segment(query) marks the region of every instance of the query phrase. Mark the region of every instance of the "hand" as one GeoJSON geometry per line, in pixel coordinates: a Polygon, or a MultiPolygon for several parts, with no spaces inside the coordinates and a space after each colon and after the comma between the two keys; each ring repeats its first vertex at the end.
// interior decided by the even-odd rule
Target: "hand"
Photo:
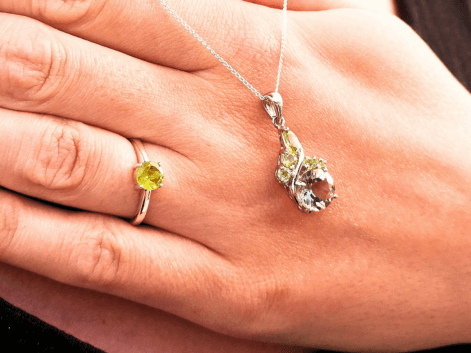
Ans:
{"type": "MultiPolygon", "coordinates": [[[[279,151],[278,137],[260,103],[215,59],[157,5],[116,2],[81,2],[68,10],[44,1],[41,8],[3,0],[0,10],[33,17],[58,28],[52,29],[25,17],[9,14],[0,15],[0,96],[2,131],[0,146],[1,185],[9,190],[91,212],[66,211],[2,190],[0,260],[65,283],[109,293],[165,310],[214,330],[240,337],[347,350],[406,350],[469,341],[469,289],[470,177],[471,96],[449,73],[426,46],[406,25],[392,17],[355,9],[318,12],[291,12],[285,63],[280,90],[284,98],[286,123],[298,136],[307,154],[326,157],[340,196],[325,212],[308,215],[300,213],[273,176],[279,151]],[[127,138],[142,138],[151,160],[163,162],[165,186],[153,193],[146,227],[133,227],[117,217],[133,217],[139,198],[131,172],[137,158],[127,138]]],[[[280,11],[238,1],[207,1],[201,6],[171,4],[217,51],[263,92],[273,90],[279,50],[280,11]]]]}

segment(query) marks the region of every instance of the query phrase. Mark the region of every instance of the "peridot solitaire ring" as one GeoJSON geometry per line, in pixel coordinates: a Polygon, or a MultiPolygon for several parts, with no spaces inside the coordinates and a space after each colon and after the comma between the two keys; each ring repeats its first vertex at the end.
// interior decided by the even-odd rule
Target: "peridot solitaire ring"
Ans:
{"type": "Polygon", "coordinates": [[[136,226],[142,223],[146,215],[150,201],[151,193],[154,190],[162,187],[164,176],[160,162],[157,163],[149,161],[146,152],[142,143],[139,139],[130,139],[131,144],[132,144],[136,154],[138,162],[134,169],[135,173],[135,178],[137,182],[137,187],[142,190],[141,202],[139,203],[139,207],[136,215],[130,222],[131,224],[136,226]]]}

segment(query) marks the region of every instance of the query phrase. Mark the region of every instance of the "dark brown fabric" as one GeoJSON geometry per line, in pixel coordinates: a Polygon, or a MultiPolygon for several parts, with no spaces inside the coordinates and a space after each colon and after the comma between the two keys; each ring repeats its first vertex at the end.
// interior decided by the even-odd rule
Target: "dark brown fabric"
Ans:
{"type": "Polygon", "coordinates": [[[398,0],[399,11],[403,19],[411,25],[414,29],[428,44],[458,80],[471,92],[471,0],[398,0]]]}
{"type": "Polygon", "coordinates": [[[18,352],[23,353],[43,352],[72,353],[84,352],[91,353],[105,353],[90,345],[77,339],[14,306],[0,298],[0,352],[10,353],[14,353],[18,352]]]}

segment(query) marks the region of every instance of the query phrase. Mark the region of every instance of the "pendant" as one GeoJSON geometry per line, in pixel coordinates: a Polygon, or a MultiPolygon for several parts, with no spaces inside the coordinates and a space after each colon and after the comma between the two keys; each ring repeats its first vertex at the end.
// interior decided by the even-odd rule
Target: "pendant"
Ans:
{"type": "Polygon", "coordinates": [[[288,193],[289,197],[297,204],[299,209],[305,213],[317,212],[324,209],[336,198],[334,182],[326,167],[326,161],[320,158],[312,157],[305,157],[303,149],[296,135],[285,126],[285,121],[282,115],[283,100],[280,94],[273,92],[266,95],[263,101],[264,108],[272,119],[273,124],[278,130],[281,148],[275,173],[275,177],[288,193]]]}

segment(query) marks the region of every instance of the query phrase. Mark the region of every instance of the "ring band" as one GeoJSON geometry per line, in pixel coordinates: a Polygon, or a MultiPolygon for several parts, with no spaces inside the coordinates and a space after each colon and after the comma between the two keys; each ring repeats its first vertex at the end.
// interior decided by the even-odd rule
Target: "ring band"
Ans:
{"type": "Polygon", "coordinates": [[[136,154],[138,162],[134,169],[135,171],[135,176],[138,186],[142,191],[141,201],[140,201],[136,216],[129,222],[133,225],[136,226],[142,223],[146,215],[150,203],[151,191],[161,187],[164,177],[160,163],[150,162],[142,143],[139,139],[130,139],[131,144],[132,144],[136,154]]]}

